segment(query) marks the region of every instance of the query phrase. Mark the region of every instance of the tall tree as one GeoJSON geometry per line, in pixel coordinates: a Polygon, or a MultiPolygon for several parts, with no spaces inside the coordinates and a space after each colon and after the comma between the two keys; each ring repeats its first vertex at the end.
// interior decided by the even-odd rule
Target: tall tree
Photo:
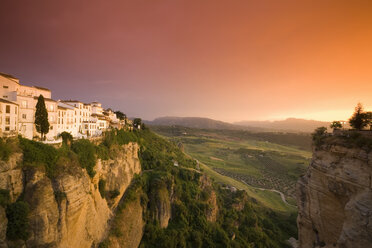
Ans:
{"type": "Polygon", "coordinates": [[[38,101],[36,105],[35,120],[35,124],[37,132],[41,133],[41,137],[44,141],[45,136],[49,131],[49,127],[50,125],[48,121],[48,113],[45,105],[45,101],[43,95],[41,95],[38,97],[38,101]]]}
{"type": "Polygon", "coordinates": [[[119,111],[116,111],[115,113],[118,119],[123,120],[127,117],[126,116],[123,112],[119,111]]]}
{"type": "Polygon", "coordinates": [[[141,128],[142,122],[141,118],[135,118],[133,121],[133,126],[136,128],[141,128]]]}
{"type": "Polygon", "coordinates": [[[368,114],[364,113],[363,107],[361,103],[358,103],[356,107],[355,106],[355,111],[351,118],[349,120],[350,125],[354,128],[358,130],[360,130],[364,128],[364,127],[368,125],[368,120],[367,115],[368,114]]]}

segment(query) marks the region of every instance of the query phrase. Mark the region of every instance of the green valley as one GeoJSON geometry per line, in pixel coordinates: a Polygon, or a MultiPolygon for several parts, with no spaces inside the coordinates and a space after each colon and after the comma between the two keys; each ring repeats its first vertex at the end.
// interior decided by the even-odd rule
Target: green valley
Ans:
{"type": "Polygon", "coordinates": [[[289,210],[295,210],[295,185],[297,180],[305,171],[309,163],[311,155],[310,149],[311,139],[310,134],[278,133],[271,133],[265,132],[261,133],[235,130],[224,130],[198,129],[175,126],[153,126],[152,129],[159,134],[166,137],[176,144],[183,148],[186,153],[199,161],[201,168],[218,182],[233,186],[239,189],[245,189],[250,195],[273,209],[284,211],[289,210]],[[268,191],[271,190],[281,191],[287,203],[283,202],[278,192],[268,191]]]}

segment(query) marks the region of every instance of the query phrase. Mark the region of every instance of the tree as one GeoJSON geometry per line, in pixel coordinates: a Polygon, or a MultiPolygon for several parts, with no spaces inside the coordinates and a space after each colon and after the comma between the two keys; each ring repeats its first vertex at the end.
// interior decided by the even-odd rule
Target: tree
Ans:
{"type": "Polygon", "coordinates": [[[327,128],[325,127],[319,127],[315,129],[315,130],[312,134],[312,139],[315,146],[318,147],[323,144],[324,139],[327,133],[327,128]]]}
{"type": "Polygon", "coordinates": [[[365,113],[366,117],[366,121],[370,128],[371,131],[372,129],[372,112],[370,111],[371,112],[367,112],[365,113]]]}
{"type": "Polygon", "coordinates": [[[133,121],[133,126],[136,128],[140,128],[142,124],[142,122],[141,118],[135,118],[133,121]]]}
{"type": "Polygon", "coordinates": [[[363,107],[361,103],[358,103],[356,107],[355,106],[355,111],[351,118],[349,120],[350,125],[354,128],[358,130],[360,130],[362,129],[369,124],[370,121],[368,117],[369,114],[364,112],[363,107]]]}
{"type": "Polygon", "coordinates": [[[343,128],[342,127],[342,125],[340,121],[333,121],[330,126],[331,128],[335,130],[343,128]]]}
{"type": "Polygon", "coordinates": [[[63,144],[70,146],[73,140],[73,136],[69,133],[65,131],[61,133],[57,136],[60,137],[61,137],[63,142],[63,144]]]}
{"type": "Polygon", "coordinates": [[[35,120],[35,124],[37,132],[38,132],[41,134],[41,138],[44,139],[46,134],[49,132],[49,125],[50,127],[48,120],[48,113],[45,105],[45,101],[43,95],[41,95],[38,97],[38,101],[36,105],[35,120]]]}
{"type": "Polygon", "coordinates": [[[127,119],[126,118],[126,115],[122,112],[120,111],[116,111],[115,113],[118,119],[123,120],[127,119]]]}

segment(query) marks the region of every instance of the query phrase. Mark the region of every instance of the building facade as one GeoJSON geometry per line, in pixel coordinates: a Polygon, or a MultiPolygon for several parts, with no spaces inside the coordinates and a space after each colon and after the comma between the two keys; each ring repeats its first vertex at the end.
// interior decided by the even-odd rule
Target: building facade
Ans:
{"type": "Polygon", "coordinates": [[[119,120],[116,117],[115,113],[109,109],[105,111],[100,102],[85,103],[75,100],[56,101],[52,99],[51,91],[45,88],[34,86],[21,85],[18,78],[0,72],[0,137],[7,136],[20,135],[26,138],[31,139],[40,136],[35,127],[35,114],[37,101],[39,96],[43,95],[48,113],[48,119],[50,126],[49,131],[46,135],[47,140],[55,140],[63,132],[69,132],[74,137],[78,138],[90,136],[97,136],[102,134],[102,132],[112,127],[118,127],[119,120]]]}

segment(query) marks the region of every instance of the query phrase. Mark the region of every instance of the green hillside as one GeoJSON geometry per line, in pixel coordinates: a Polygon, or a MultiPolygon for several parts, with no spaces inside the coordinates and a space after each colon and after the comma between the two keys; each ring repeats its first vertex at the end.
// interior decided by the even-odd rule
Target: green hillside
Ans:
{"type": "Polygon", "coordinates": [[[270,191],[264,191],[261,189],[276,190],[283,193],[287,202],[292,205],[295,205],[295,185],[299,176],[304,173],[311,156],[309,149],[306,149],[307,144],[311,142],[310,136],[303,134],[269,133],[252,133],[244,131],[194,129],[179,127],[152,127],[154,131],[169,138],[173,142],[177,144],[182,144],[184,151],[192,157],[200,161],[203,165],[217,181],[243,188],[242,185],[249,189],[248,193],[253,197],[258,197],[254,194],[259,194],[262,203],[268,203],[267,206],[277,209],[288,209],[288,207],[283,207],[283,202],[271,204],[275,198],[280,199],[280,194],[270,191]]]}

